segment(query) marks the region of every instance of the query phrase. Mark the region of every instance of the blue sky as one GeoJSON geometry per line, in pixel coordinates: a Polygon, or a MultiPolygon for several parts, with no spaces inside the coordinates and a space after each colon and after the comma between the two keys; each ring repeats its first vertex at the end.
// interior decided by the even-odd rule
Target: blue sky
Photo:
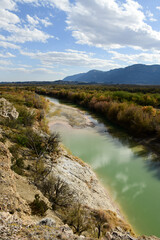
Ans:
{"type": "Polygon", "coordinates": [[[160,0],[61,0],[0,0],[0,81],[52,81],[62,79],[66,76],[82,72],[86,72],[92,69],[97,69],[105,71],[138,63],[151,64],[160,64],[160,0]]]}

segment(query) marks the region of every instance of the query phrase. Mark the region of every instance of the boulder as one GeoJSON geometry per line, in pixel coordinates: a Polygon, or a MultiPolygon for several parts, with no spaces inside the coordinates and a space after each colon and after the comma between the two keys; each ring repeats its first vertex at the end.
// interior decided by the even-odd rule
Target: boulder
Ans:
{"type": "Polygon", "coordinates": [[[19,114],[14,106],[8,101],[4,98],[0,98],[0,120],[1,118],[3,119],[7,118],[12,119],[17,119],[19,115],[19,114]]]}
{"type": "Polygon", "coordinates": [[[51,218],[45,218],[41,220],[38,224],[38,225],[42,225],[49,226],[49,227],[56,226],[56,224],[55,220],[54,220],[51,218]]]}

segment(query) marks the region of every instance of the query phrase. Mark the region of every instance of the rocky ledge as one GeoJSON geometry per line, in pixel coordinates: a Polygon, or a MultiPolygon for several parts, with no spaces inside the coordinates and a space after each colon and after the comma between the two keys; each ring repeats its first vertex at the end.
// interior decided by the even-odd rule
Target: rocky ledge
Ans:
{"type": "Polygon", "coordinates": [[[92,170],[90,166],[77,157],[74,156],[68,153],[62,145],[61,148],[60,157],[56,159],[56,163],[55,163],[51,174],[56,177],[59,178],[59,177],[67,184],[71,191],[72,192],[74,192],[75,199],[77,202],[77,200],[83,205],[85,205],[89,207],[89,208],[98,209],[110,210],[116,212],[119,217],[121,217],[120,211],[119,211],[118,207],[114,204],[106,190],[100,183],[96,175],[92,170]]]}
{"type": "MultiPolygon", "coordinates": [[[[0,142],[0,239],[5,240],[23,240],[27,239],[40,240],[56,240],[60,239],[65,240],[80,240],[82,239],[91,240],[96,238],[87,237],[88,233],[83,232],[80,236],[75,235],[72,229],[60,218],[60,214],[54,210],[50,201],[43,192],[40,185],[36,185],[26,176],[20,176],[11,170],[11,159],[12,155],[9,150],[9,146],[13,144],[7,140],[5,143],[0,142]],[[34,200],[34,196],[38,194],[48,207],[45,218],[39,215],[33,215],[31,209],[30,205],[34,200]]],[[[150,240],[159,240],[155,237],[137,237],[131,235],[129,225],[125,223],[117,207],[113,203],[105,189],[101,185],[92,169],[80,159],[68,153],[62,145],[60,145],[58,154],[53,158],[52,152],[43,156],[43,162],[45,166],[51,166],[52,161],[52,170],[46,178],[50,178],[52,175],[57,181],[60,179],[64,182],[72,196],[72,201],[78,202],[80,204],[89,211],[104,211],[108,211],[108,221],[112,221],[113,217],[114,223],[107,232],[106,230],[101,239],[106,240],[139,240],[143,239],[150,240]]],[[[0,117],[11,118],[9,119],[17,118],[18,114],[13,106],[5,100],[1,99],[0,117]]],[[[108,222],[107,222],[104,227],[108,227],[108,222]]],[[[94,236],[98,236],[96,232],[94,236]]]]}
{"type": "Polygon", "coordinates": [[[5,118],[16,119],[18,118],[19,114],[14,106],[4,98],[0,98],[0,120],[5,118]]]}

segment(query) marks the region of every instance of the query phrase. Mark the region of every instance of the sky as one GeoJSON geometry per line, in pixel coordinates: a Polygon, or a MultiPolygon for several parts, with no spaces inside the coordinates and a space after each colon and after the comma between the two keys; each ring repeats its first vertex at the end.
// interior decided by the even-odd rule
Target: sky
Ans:
{"type": "Polygon", "coordinates": [[[146,64],[160,64],[160,0],[63,0],[0,0],[0,81],[51,81],[63,79],[66,76],[88,71],[94,69],[106,71],[117,68],[139,63],[146,64]]]}

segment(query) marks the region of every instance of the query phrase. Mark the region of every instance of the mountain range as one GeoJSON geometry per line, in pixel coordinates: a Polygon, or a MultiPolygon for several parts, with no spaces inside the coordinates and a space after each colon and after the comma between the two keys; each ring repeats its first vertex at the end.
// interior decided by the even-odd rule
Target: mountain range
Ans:
{"type": "Polygon", "coordinates": [[[89,83],[95,83],[116,84],[130,84],[151,85],[160,85],[160,65],[152,65],[136,64],[124,68],[114,69],[115,70],[106,71],[92,70],[86,73],[82,73],[70,76],[64,78],[63,81],[69,81],[89,83]]]}

